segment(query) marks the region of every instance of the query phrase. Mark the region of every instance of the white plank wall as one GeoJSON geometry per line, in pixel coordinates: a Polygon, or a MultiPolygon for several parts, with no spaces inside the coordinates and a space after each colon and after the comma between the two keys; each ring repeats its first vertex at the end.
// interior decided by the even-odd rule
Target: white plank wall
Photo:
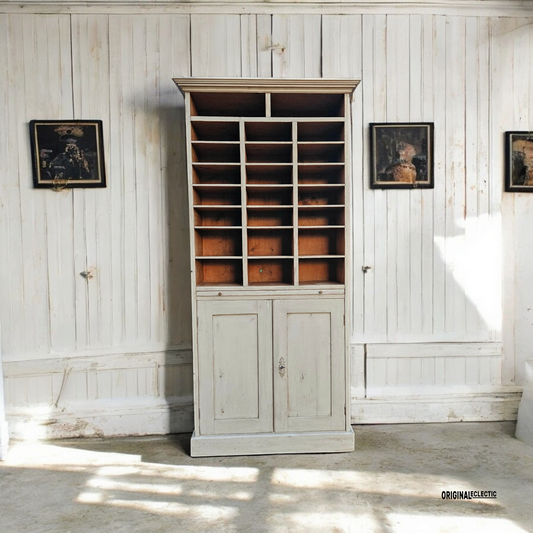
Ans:
{"type": "Polygon", "coordinates": [[[0,67],[10,74],[0,79],[0,246],[5,255],[0,275],[0,314],[8,406],[57,405],[57,399],[80,402],[110,398],[190,398],[191,364],[169,356],[167,369],[164,353],[190,353],[191,327],[183,100],[170,78],[182,76],[349,77],[362,79],[353,100],[352,322],[353,396],[364,397],[366,384],[377,395],[451,390],[456,386],[475,391],[521,381],[523,360],[530,356],[532,285],[528,269],[533,254],[530,233],[522,229],[532,201],[527,194],[502,195],[504,130],[533,130],[532,19],[416,14],[312,14],[197,14],[0,14],[0,67]],[[54,192],[33,189],[27,123],[33,118],[103,119],[108,188],[54,192]],[[435,189],[414,191],[374,190],[369,189],[369,122],[435,122],[435,189]],[[411,355],[376,357],[372,345],[413,346],[411,355]],[[491,355],[463,353],[468,343],[496,345],[491,355]],[[458,347],[452,355],[434,352],[443,342],[458,347]],[[116,368],[98,368],[108,354],[116,368]],[[128,371],[133,355],[138,354],[140,367],[128,371]],[[37,362],[56,360],[53,372],[37,362]],[[94,277],[86,282],[79,272],[90,270],[94,277]],[[159,354],[157,371],[148,354],[159,354]]]}

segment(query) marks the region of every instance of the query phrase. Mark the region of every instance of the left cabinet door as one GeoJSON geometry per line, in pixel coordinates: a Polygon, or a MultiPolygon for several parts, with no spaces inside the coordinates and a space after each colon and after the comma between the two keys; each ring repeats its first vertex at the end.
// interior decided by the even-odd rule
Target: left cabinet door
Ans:
{"type": "Polygon", "coordinates": [[[244,301],[199,301],[197,306],[198,322],[198,375],[200,422],[200,435],[210,435],[240,433],[264,433],[273,431],[272,356],[272,302],[268,300],[248,300],[244,301]]]}

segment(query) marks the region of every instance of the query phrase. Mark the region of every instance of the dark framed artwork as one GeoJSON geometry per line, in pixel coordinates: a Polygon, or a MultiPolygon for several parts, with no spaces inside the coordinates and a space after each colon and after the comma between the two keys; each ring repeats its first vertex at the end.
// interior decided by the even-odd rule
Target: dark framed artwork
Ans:
{"type": "Polygon", "coordinates": [[[505,190],[508,192],[533,192],[533,132],[510,131],[505,133],[506,155],[506,161],[505,170],[506,174],[505,181],[505,190]]]}
{"type": "Polygon", "coordinates": [[[31,120],[30,125],[31,149],[32,153],[34,187],[39,188],[52,188],[56,190],[66,188],[93,187],[106,187],[102,129],[102,120],[79,120],[75,121],[57,120],[31,120]]]}
{"type": "Polygon", "coordinates": [[[371,187],[377,189],[395,189],[434,188],[433,155],[433,123],[370,123],[371,143],[371,187]]]}

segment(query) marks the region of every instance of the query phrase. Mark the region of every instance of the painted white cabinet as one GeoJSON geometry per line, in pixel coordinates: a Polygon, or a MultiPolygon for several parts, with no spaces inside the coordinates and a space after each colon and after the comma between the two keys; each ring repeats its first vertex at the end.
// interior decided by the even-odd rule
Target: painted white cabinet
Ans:
{"type": "Polygon", "coordinates": [[[257,433],[273,431],[272,360],[272,302],[267,300],[211,301],[198,301],[198,349],[199,387],[200,435],[216,435],[230,433],[257,433]]]}
{"type": "Polygon", "coordinates": [[[345,427],[345,392],[344,383],[346,382],[344,348],[344,301],[340,299],[314,300],[286,300],[274,301],[274,398],[275,432],[332,430],[343,431],[345,427]]]}
{"type": "Polygon", "coordinates": [[[191,269],[193,320],[193,345],[195,428],[191,443],[192,456],[333,451],[352,451],[355,439],[350,424],[346,322],[349,323],[350,265],[350,214],[347,200],[350,196],[351,95],[357,83],[351,80],[182,78],[174,80],[185,95],[187,144],[191,269]]]}
{"type": "Polygon", "coordinates": [[[310,300],[240,300],[236,301],[210,300],[198,302],[198,342],[199,390],[200,434],[207,435],[262,433],[273,432],[277,433],[330,430],[343,431],[345,426],[345,391],[341,385],[346,381],[344,358],[344,301],[340,299],[310,300]]]}

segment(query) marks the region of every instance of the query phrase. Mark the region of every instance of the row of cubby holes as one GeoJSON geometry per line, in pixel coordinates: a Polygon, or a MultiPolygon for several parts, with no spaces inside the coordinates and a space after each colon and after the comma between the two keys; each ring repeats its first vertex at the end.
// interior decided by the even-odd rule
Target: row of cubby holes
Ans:
{"type": "MultiPolygon", "coordinates": [[[[288,206],[293,204],[293,187],[281,188],[283,189],[271,188],[246,188],[246,205],[265,205],[288,206]]],[[[325,188],[311,189],[313,190],[301,189],[298,190],[298,205],[343,205],[345,200],[344,195],[344,187],[336,187],[329,189],[325,188]]],[[[241,205],[241,192],[240,188],[229,189],[222,192],[218,190],[193,188],[193,203],[195,206],[204,205],[230,205],[237,206],[241,205]]]]}
{"type": "MultiPolygon", "coordinates": [[[[222,165],[194,164],[192,168],[193,185],[239,185],[241,181],[241,169],[239,165],[222,165]]],[[[247,165],[245,169],[244,178],[247,184],[262,185],[291,185],[293,180],[293,165],[247,165]]],[[[299,184],[320,185],[335,185],[344,183],[344,165],[337,165],[318,164],[314,165],[298,165],[297,170],[297,179],[299,184]]]]}
{"type": "Polygon", "coordinates": [[[266,99],[270,98],[271,117],[342,117],[344,113],[344,94],[268,93],[247,93],[200,92],[191,94],[191,116],[221,116],[244,117],[266,117],[266,99]]]}
{"type": "MultiPolygon", "coordinates": [[[[246,122],[244,127],[245,142],[291,142],[293,139],[291,122],[246,122]]],[[[193,141],[240,141],[239,122],[192,121],[191,126],[191,136],[193,141]]],[[[344,141],[344,122],[299,122],[297,126],[297,142],[311,142],[344,141]]]]}
{"type": "MultiPolygon", "coordinates": [[[[240,208],[217,209],[194,208],[194,227],[208,226],[225,227],[242,227],[242,212],[240,208]]],[[[293,208],[284,209],[248,208],[246,212],[246,227],[275,227],[284,226],[289,227],[293,225],[293,208]]],[[[316,209],[312,208],[298,209],[298,226],[345,226],[344,207],[316,209]]]]}
{"type": "MultiPolygon", "coordinates": [[[[193,143],[192,150],[192,162],[209,163],[240,163],[240,145],[236,143],[205,143],[201,144],[193,143]]],[[[293,153],[292,144],[245,144],[245,163],[291,163],[293,153]]],[[[297,159],[298,163],[344,163],[344,143],[316,144],[297,144],[298,154],[297,159]]]]}
{"type": "MultiPolygon", "coordinates": [[[[203,259],[196,259],[196,279],[197,285],[243,285],[243,262],[239,259],[225,259],[221,260],[203,259]]],[[[329,283],[344,284],[344,258],[308,258],[310,259],[297,259],[299,283],[301,285],[329,283]]],[[[248,285],[273,284],[294,284],[294,259],[248,259],[248,285]]]]}
{"type": "MultiPolygon", "coordinates": [[[[298,256],[336,255],[343,256],[345,251],[344,228],[328,228],[326,229],[300,229],[298,235],[298,256]]],[[[240,231],[230,230],[195,230],[195,256],[242,256],[242,236],[240,231]]],[[[293,232],[289,230],[247,230],[247,247],[249,256],[293,256],[293,232]]]]}

